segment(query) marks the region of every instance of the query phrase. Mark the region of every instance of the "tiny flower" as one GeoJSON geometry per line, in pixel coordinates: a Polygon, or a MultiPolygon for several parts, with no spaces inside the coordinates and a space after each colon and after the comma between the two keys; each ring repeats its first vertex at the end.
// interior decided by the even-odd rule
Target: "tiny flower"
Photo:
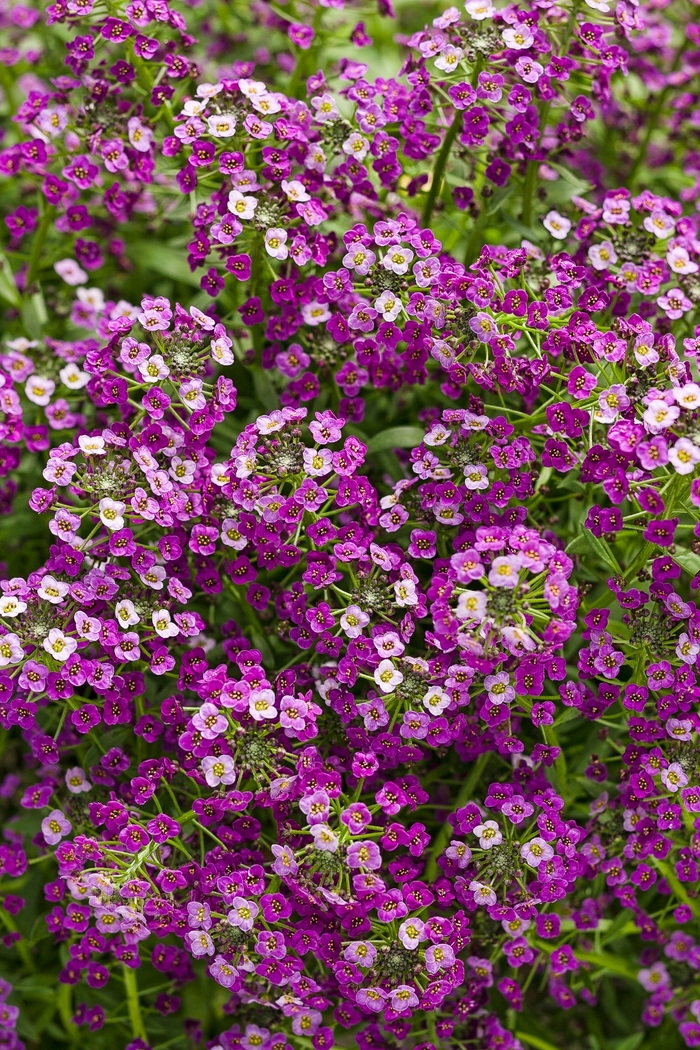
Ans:
{"type": "Polygon", "coordinates": [[[210,134],[216,138],[230,138],[235,134],[236,128],[236,122],[235,117],[231,114],[221,114],[207,117],[207,128],[210,134]]]}
{"type": "Polygon", "coordinates": [[[126,504],[120,501],[116,501],[104,496],[99,503],[98,507],[100,519],[105,526],[110,530],[115,531],[123,529],[125,521],[123,515],[126,508],[126,504]]]}
{"type": "Polygon", "coordinates": [[[469,889],[473,896],[474,901],[477,905],[490,906],[496,903],[497,899],[496,893],[489,886],[474,880],[469,883],[469,889]]]}
{"type": "Polygon", "coordinates": [[[54,263],[54,269],[58,275],[67,284],[73,287],[87,282],[88,278],[87,274],[74,260],[68,259],[64,259],[54,263]]]}
{"type": "Polygon", "coordinates": [[[516,50],[523,50],[531,47],[534,41],[534,37],[529,27],[523,23],[516,23],[515,25],[502,31],[501,37],[508,48],[516,50]]]}
{"type": "Polygon", "coordinates": [[[562,216],[557,212],[553,210],[548,212],[543,221],[543,224],[547,230],[555,239],[562,240],[566,239],[572,225],[570,220],[562,216]]]}
{"type": "Polygon", "coordinates": [[[588,258],[592,265],[597,270],[603,270],[614,264],[618,261],[618,257],[610,241],[604,241],[599,244],[591,246],[588,252],[588,258]]]}
{"type": "Polygon", "coordinates": [[[503,841],[503,837],[497,823],[491,819],[477,826],[473,829],[473,834],[478,835],[480,847],[487,850],[498,845],[503,841]]]}
{"type": "Polygon", "coordinates": [[[283,260],[287,258],[289,251],[287,245],[287,232],[279,228],[271,228],[266,231],[265,238],[265,248],[268,255],[278,260],[283,260]]]}
{"type": "Polygon", "coordinates": [[[202,759],[202,769],[207,783],[211,787],[217,787],[221,784],[231,784],[235,782],[237,776],[235,772],[233,760],[229,755],[222,755],[217,757],[211,756],[207,756],[202,759]]]}
{"type": "Polygon", "coordinates": [[[77,642],[75,639],[65,635],[63,631],[57,628],[51,628],[42,643],[43,647],[47,653],[60,662],[65,662],[77,650],[77,642]]]}
{"type": "Polygon", "coordinates": [[[392,693],[398,685],[400,685],[404,678],[402,674],[389,659],[385,659],[380,662],[373,675],[375,681],[380,690],[387,694],[392,693]]]}
{"type": "Polygon", "coordinates": [[[382,264],[384,268],[398,275],[406,274],[415,254],[409,249],[395,246],[388,249],[386,254],[382,260],[382,264]]]}
{"type": "Polygon", "coordinates": [[[73,767],[66,770],[65,777],[66,788],[73,794],[78,794],[91,791],[93,786],[88,780],[82,767],[73,767]]]}
{"type": "Polygon", "coordinates": [[[540,837],[536,837],[521,847],[520,854],[527,864],[536,869],[543,861],[547,861],[554,855],[554,851],[552,847],[540,837]]]}
{"type": "Polygon", "coordinates": [[[282,190],[286,195],[288,200],[294,202],[301,202],[308,201],[310,197],[303,183],[298,180],[282,180],[280,184],[282,190]]]}
{"type": "Polygon", "coordinates": [[[55,390],[55,384],[53,380],[44,378],[37,375],[32,375],[27,380],[25,386],[25,393],[28,399],[33,403],[39,406],[43,407],[49,404],[51,397],[55,390]]]}
{"type": "Polygon", "coordinates": [[[692,473],[697,463],[700,462],[700,449],[687,438],[682,437],[677,440],[674,445],[669,448],[668,453],[668,458],[678,474],[683,475],[692,473]]]}
{"type": "Polygon", "coordinates": [[[448,969],[455,963],[455,957],[453,949],[447,944],[436,944],[429,947],[425,953],[425,963],[428,974],[434,974],[443,969],[448,969]]]}
{"type": "Polygon", "coordinates": [[[72,824],[63,814],[60,810],[54,809],[41,821],[41,829],[45,840],[48,845],[55,845],[71,832],[72,828],[72,824]]]}
{"type": "Polygon", "coordinates": [[[662,783],[667,790],[674,793],[687,785],[688,781],[688,777],[679,763],[673,762],[666,768],[661,770],[660,777],[662,783]]]}
{"type": "Polygon", "coordinates": [[[340,626],[350,639],[355,638],[361,634],[363,629],[370,621],[370,616],[356,605],[350,605],[340,618],[340,626]]]}
{"type": "Polygon", "coordinates": [[[238,190],[232,190],[228,196],[228,211],[235,215],[240,219],[248,220],[253,218],[258,204],[258,199],[250,195],[246,196],[238,190]]]}
{"type": "Polygon", "coordinates": [[[314,840],[314,845],[319,851],[334,853],[337,851],[339,843],[337,836],[327,824],[315,824],[310,828],[311,834],[314,840]]]}

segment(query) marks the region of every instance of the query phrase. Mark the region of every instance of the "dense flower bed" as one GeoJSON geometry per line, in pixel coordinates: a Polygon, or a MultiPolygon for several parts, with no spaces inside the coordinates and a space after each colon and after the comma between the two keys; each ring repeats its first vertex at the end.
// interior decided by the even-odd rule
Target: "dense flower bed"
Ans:
{"type": "Polygon", "coordinates": [[[2,2],[1,100],[0,591],[1,875],[0,1048],[359,1050],[648,1050],[700,1046],[700,686],[695,668],[700,652],[700,316],[700,18],[686,1],[491,4],[368,6],[337,0],[293,4],[71,0],[31,7],[2,2]]]}

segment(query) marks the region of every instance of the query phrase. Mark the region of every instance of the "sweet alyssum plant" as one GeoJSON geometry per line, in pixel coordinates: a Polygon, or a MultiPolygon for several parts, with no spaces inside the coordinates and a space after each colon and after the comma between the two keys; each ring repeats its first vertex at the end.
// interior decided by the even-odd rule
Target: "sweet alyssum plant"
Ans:
{"type": "Polygon", "coordinates": [[[700,650],[700,382],[697,96],[700,27],[689,4],[580,3],[365,9],[348,4],[172,7],[163,0],[3,8],[3,340],[0,356],[1,499],[0,696],[2,778],[0,1046],[124,1048],[444,1050],[632,1050],[700,1045],[698,654],[700,650]]]}

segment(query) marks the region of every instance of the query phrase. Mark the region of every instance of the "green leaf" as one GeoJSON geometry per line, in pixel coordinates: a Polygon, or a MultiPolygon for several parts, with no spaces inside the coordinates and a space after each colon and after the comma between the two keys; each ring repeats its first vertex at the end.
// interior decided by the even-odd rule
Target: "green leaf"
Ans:
{"type": "Polygon", "coordinates": [[[700,556],[689,550],[677,550],[672,556],[674,561],[689,573],[694,576],[700,573],[700,556]]]}
{"type": "Polygon", "coordinates": [[[625,908],[613,920],[602,938],[602,943],[606,944],[618,938],[627,934],[637,932],[638,928],[631,920],[633,915],[632,909],[625,908]]]}
{"type": "Polygon", "coordinates": [[[279,404],[279,400],[272,385],[268,372],[258,365],[254,365],[249,368],[252,373],[255,392],[258,400],[267,411],[271,411],[277,408],[279,404]]]}
{"type": "Polygon", "coordinates": [[[516,1038],[522,1042],[539,1050],[559,1050],[553,1044],[538,1036],[522,1031],[516,1031],[515,1034],[516,1038]]]}
{"type": "Polygon", "coordinates": [[[640,1046],[645,1036],[645,1032],[637,1032],[617,1040],[610,1044],[612,1049],[613,1050],[636,1050],[636,1048],[640,1046]]]}
{"type": "Polygon", "coordinates": [[[519,220],[503,211],[502,218],[515,232],[533,242],[542,241],[545,235],[544,228],[537,228],[526,225],[519,220]]]}
{"type": "Polygon", "coordinates": [[[15,282],[14,275],[9,262],[4,254],[0,251],[0,297],[13,306],[19,308],[21,305],[21,298],[15,282]]]}
{"type": "Polygon", "coordinates": [[[538,492],[542,486],[548,484],[553,472],[553,467],[548,466],[542,467],[535,486],[535,491],[538,492]]]}
{"type": "Polygon", "coordinates": [[[200,278],[191,272],[182,252],[159,242],[137,241],[129,246],[129,253],[133,260],[141,269],[150,269],[175,281],[200,288],[200,278]]]}
{"type": "Polygon", "coordinates": [[[580,535],[568,545],[567,552],[580,550],[582,546],[588,548],[589,552],[594,554],[608,566],[615,574],[620,575],[622,571],[610,547],[606,541],[597,537],[588,529],[584,527],[580,535]]]}
{"type": "Polygon", "coordinates": [[[367,447],[368,453],[372,453],[400,448],[414,448],[421,444],[424,436],[424,430],[418,427],[406,426],[400,426],[381,431],[370,439],[367,447]]]}
{"type": "Polygon", "coordinates": [[[587,962],[616,974],[626,977],[631,980],[637,981],[638,970],[633,965],[626,962],[622,957],[602,952],[589,952],[578,949],[574,952],[578,960],[587,962]]]}

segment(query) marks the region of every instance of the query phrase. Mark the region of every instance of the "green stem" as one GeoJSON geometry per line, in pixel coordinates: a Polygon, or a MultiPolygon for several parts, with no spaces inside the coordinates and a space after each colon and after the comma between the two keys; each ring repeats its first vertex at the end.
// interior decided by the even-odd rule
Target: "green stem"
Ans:
{"type": "Polygon", "coordinates": [[[34,240],[31,254],[27,270],[25,284],[25,294],[29,293],[39,268],[44,247],[49,227],[54,217],[55,209],[53,206],[48,206],[45,211],[38,228],[34,240]]]}
{"type": "Polygon", "coordinates": [[[426,1017],[426,1027],[429,1040],[436,1047],[440,1046],[436,1028],[436,1017],[434,1012],[428,1011],[426,1017]]]}
{"type": "Polygon", "coordinates": [[[482,233],[487,221],[488,215],[488,200],[482,200],[480,211],[475,221],[466,247],[464,259],[464,265],[468,266],[477,259],[480,253],[482,244],[482,233]]]}
{"type": "Polygon", "coordinates": [[[530,160],[527,165],[526,173],[523,185],[522,218],[523,225],[530,227],[532,222],[532,208],[534,196],[537,184],[538,170],[541,161],[530,160]]]}
{"type": "Polygon", "coordinates": [[[64,1028],[72,1043],[76,1042],[78,1034],[78,1029],[72,1020],[73,1013],[72,998],[72,989],[71,985],[59,983],[56,995],[56,1000],[59,1014],[64,1028]]]}
{"type": "Polygon", "coordinates": [[[427,196],[422,215],[422,225],[424,229],[428,227],[437,198],[442,186],[443,176],[452,145],[459,130],[462,122],[459,114],[455,113],[451,124],[447,130],[442,146],[438,154],[433,170],[431,184],[427,196]]]}
{"type": "Polygon", "coordinates": [[[128,1013],[134,1039],[141,1039],[148,1044],[148,1039],[141,1012],[137,980],[135,971],[127,966],[122,966],[128,1013]]]}
{"type": "MultiPolygon", "coordinates": [[[[492,755],[488,752],[480,755],[474,763],[468,776],[453,802],[453,811],[459,809],[468,802],[492,755]]],[[[437,860],[442,853],[453,832],[453,826],[445,820],[434,841],[423,877],[425,881],[429,884],[435,879],[438,873],[437,860]]]]}

